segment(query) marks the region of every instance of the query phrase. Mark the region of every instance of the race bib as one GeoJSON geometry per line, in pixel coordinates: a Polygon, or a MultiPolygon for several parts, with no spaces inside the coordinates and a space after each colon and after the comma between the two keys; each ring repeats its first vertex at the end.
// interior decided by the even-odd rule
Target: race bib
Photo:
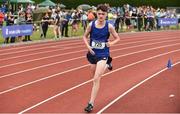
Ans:
{"type": "Polygon", "coordinates": [[[91,43],[92,48],[99,49],[104,49],[106,44],[105,42],[93,41],[92,40],[92,45],[91,43]]]}

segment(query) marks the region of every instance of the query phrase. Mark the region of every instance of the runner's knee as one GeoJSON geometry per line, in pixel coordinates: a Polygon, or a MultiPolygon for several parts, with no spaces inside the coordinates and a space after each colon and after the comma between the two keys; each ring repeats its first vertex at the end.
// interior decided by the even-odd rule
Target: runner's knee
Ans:
{"type": "Polygon", "coordinates": [[[94,84],[95,83],[98,83],[100,81],[101,77],[102,76],[97,76],[96,78],[96,75],[93,79],[94,84]]]}

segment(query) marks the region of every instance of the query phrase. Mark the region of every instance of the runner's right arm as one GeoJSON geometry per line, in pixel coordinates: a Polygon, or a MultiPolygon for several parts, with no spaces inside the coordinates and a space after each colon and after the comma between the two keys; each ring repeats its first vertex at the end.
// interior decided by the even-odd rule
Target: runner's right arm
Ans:
{"type": "Polygon", "coordinates": [[[90,23],[87,27],[87,28],[83,36],[83,39],[87,48],[88,48],[89,52],[94,55],[95,53],[92,49],[88,42],[88,40],[87,40],[89,35],[91,31],[91,27],[92,23],[90,23]]]}

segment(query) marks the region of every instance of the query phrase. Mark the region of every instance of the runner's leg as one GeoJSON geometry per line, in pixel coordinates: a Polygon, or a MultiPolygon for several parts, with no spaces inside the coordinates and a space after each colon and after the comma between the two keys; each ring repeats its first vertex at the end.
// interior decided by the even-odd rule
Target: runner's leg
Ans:
{"type": "Polygon", "coordinates": [[[107,60],[100,60],[102,61],[98,61],[96,65],[96,68],[93,81],[93,85],[91,95],[90,103],[93,104],[94,104],[94,101],[98,92],[100,85],[100,79],[105,70],[106,66],[106,64],[107,60]]]}

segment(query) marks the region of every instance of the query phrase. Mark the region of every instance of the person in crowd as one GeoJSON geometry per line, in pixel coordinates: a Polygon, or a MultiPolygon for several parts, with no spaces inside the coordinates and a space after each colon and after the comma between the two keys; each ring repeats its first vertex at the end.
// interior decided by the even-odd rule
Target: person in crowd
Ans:
{"type": "Polygon", "coordinates": [[[137,10],[137,25],[138,31],[142,31],[143,21],[143,11],[141,7],[140,6],[137,10]]]}
{"type": "MultiPolygon", "coordinates": [[[[14,17],[11,13],[12,12],[8,12],[7,18],[6,21],[6,26],[12,26],[14,23],[15,18],[14,17]]],[[[10,37],[12,38],[7,37],[7,39],[6,37],[4,42],[5,44],[9,43],[9,39],[10,39],[10,43],[14,43],[15,41],[15,37],[10,37]]]]}
{"type": "Polygon", "coordinates": [[[146,31],[150,31],[153,30],[154,22],[154,16],[153,9],[150,7],[147,8],[146,16],[147,20],[146,27],[146,31]]]}
{"type": "Polygon", "coordinates": [[[42,29],[41,38],[44,37],[42,38],[46,38],[47,33],[48,29],[49,21],[50,23],[50,18],[48,13],[48,11],[42,19],[42,29]]]}
{"type": "Polygon", "coordinates": [[[117,13],[117,18],[115,20],[115,24],[114,24],[116,32],[120,31],[119,30],[120,18],[120,13],[117,13]]]}
{"type": "Polygon", "coordinates": [[[82,18],[81,16],[82,24],[84,31],[84,33],[87,27],[87,16],[86,12],[82,12],[82,18]]]}
{"type": "MultiPolygon", "coordinates": [[[[26,24],[33,24],[32,17],[30,12],[27,12],[26,15],[26,24]]],[[[28,35],[24,37],[26,38],[22,41],[32,41],[30,37],[30,35],[28,35]]]]}
{"type": "Polygon", "coordinates": [[[72,31],[71,32],[72,36],[76,35],[78,30],[78,13],[76,11],[74,15],[72,18],[73,22],[72,23],[72,31]]]}
{"type": "Polygon", "coordinates": [[[61,24],[62,24],[61,30],[62,36],[68,37],[68,23],[70,18],[68,12],[63,11],[62,16],[61,24]],[[65,34],[64,35],[64,33],[65,33],[65,34]]]}
{"type": "MultiPolygon", "coordinates": [[[[18,25],[22,25],[26,24],[25,14],[22,10],[22,12],[19,12],[19,17],[18,15],[17,23],[18,25]]],[[[18,36],[17,41],[20,42],[22,41],[22,36],[18,36]]]]}
{"type": "Polygon", "coordinates": [[[130,19],[131,17],[129,11],[126,11],[125,14],[125,19],[126,27],[126,31],[130,31],[131,27],[131,23],[130,19]]]}
{"type": "Polygon", "coordinates": [[[69,37],[68,32],[68,26],[70,21],[72,17],[71,16],[71,12],[69,10],[66,15],[66,21],[67,19],[65,26],[65,37],[69,37]]]}
{"type": "Polygon", "coordinates": [[[94,14],[90,9],[87,15],[88,21],[89,23],[95,19],[95,15],[94,14]]]}
{"type": "Polygon", "coordinates": [[[0,12],[0,30],[2,28],[4,20],[4,13],[0,12]]]}
{"type": "Polygon", "coordinates": [[[159,27],[158,22],[159,18],[161,18],[160,8],[158,8],[155,13],[156,21],[156,29],[159,30],[160,29],[160,25],[159,27]]]}
{"type": "Polygon", "coordinates": [[[56,15],[54,21],[54,28],[53,32],[54,30],[55,39],[62,37],[61,36],[60,25],[61,27],[60,19],[61,21],[60,12],[61,11],[57,10],[55,11],[56,15]]]}

